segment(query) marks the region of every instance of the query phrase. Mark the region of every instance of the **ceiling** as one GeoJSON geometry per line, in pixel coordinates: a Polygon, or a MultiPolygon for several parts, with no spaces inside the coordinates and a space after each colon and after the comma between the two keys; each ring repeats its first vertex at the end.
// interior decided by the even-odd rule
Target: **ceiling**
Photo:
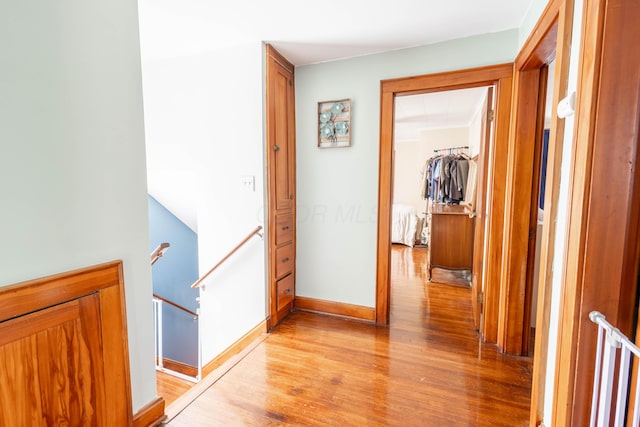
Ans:
{"type": "Polygon", "coordinates": [[[487,87],[481,87],[423,94],[397,97],[395,103],[394,143],[414,141],[420,141],[420,135],[422,131],[435,129],[468,127],[482,106],[486,97],[487,87]]]}
{"type": "Polygon", "coordinates": [[[138,0],[142,59],[154,59],[196,54],[245,44],[265,41],[270,43],[296,66],[335,60],[422,45],[458,38],[518,28],[533,0],[394,0],[328,0],[311,2],[298,0],[238,0],[230,1],[208,0],[138,0]]]}
{"type": "MultiPolygon", "coordinates": [[[[326,0],[313,2],[301,0],[138,0],[142,61],[175,58],[233,48],[237,46],[268,42],[296,66],[300,66],[418,46],[471,36],[519,28],[534,0],[394,0],[326,0]]],[[[420,131],[427,127],[466,126],[479,101],[470,94],[466,101],[459,95],[448,101],[438,98],[404,98],[398,106],[397,140],[415,140],[420,131]],[[434,108],[448,105],[447,111],[436,112],[434,108]],[[444,120],[439,125],[434,123],[436,116],[444,120]]],[[[149,192],[197,232],[196,194],[187,192],[196,188],[193,177],[182,166],[174,167],[178,156],[169,155],[160,163],[153,157],[163,153],[155,147],[151,138],[147,138],[149,183],[149,192]]]]}

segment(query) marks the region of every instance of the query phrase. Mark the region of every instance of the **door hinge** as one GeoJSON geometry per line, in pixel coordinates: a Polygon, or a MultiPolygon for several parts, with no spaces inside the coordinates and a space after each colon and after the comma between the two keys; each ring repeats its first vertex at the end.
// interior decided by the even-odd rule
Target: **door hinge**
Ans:
{"type": "Polygon", "coordinates": [[[482,305],[483,303],[483,292],[478,292],[477,296],[477,300],[478,304],[482,305]]]}
{"type": "Polygon", "coordinates": [[[487,121],[491,122],[492,121],[494,120],[495,115],[494,110],[488,110],[487,113],[487,121]]]}
{"type": "Polygon", "coordinates": [[[292,86],[292,81],[293,80],[289,79],[289,85],[292,86]]]}

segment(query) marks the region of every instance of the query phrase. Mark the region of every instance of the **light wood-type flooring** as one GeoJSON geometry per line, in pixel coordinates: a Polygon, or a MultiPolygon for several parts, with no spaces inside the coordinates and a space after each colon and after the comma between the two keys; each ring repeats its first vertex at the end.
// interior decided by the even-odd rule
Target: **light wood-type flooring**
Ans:
{"type": "Polygon", "coordinates": [[[166,407],[174,402],[194,385],[194,383],[160,371],[156,371],[156,379],[158,395],[164,398],[166,407]]]}
{"type": "Polygon", "coordinates": [[[482,343],[473,328],[469,288],[436,283],[452,276],[434,271],[434,282],[426,283],[425,249],[394,246],[392,252],[392,289],[391,322],[389,328],[364,322],[303,312],[292,313],[262,342],[169,422],[170,426],[278,426],[283,425],[326,426],[526,426],[528,421],[532,359],[503,355],[492,345],[482,343]]]}

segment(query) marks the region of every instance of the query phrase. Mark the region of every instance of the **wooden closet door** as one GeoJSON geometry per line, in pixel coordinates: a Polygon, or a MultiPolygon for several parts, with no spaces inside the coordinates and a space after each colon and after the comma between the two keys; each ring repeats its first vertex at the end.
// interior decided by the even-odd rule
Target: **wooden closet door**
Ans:
{"type": "Polygon", "coordinates": [[[273,327],[290,312],[294,304],[295,286],[295,178],[295,108],[294,85],[294,66],[267,44],[267,91],[266,95],[267,113],[267,169],[268,191],[268,235],[269,269],[269,304],[270,310],[269,327],[273,327]]]}
{"type": "Polygon", "coordinates": [[[274,73],[272,75],[274,81],[269,83],[274,86],[272,103],[274,108],[272,115],[274,123],[273,130],[273,141],[268,141],[273,155],[274,177],[274,207],[276,211],[289,210],[293,209],[295,180],[294,165],[295,161],[293,117],[294,113],[293,96],[293,72],[284,67],[280,62],[273,61],[272,65],[274,73]]]}

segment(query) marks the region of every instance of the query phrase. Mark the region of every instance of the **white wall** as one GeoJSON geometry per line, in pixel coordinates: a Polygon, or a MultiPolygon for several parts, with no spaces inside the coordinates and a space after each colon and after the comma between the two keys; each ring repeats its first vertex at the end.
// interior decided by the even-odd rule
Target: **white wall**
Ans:
{"type": "MultiPolygon", "coordinates": [[[[143,65],[146,125],[149,136],[149,165],[156,173],[149,176],[150,186],[164,174],[193,174],[195,188],[166,189],[168,198],[180,197],[173,192],[193,191],[196,201],[200,275],[204,274],[255,227],[263,224],[264,189],[263,96],[263,48],[261,42],[201,55],[162,60],[146,61],[143,65]],[[255,176],[255,191],[242,187],[242,176],[255,176]],[[180,152],[179,157],[173,156],[173,152],[180,152]]],[[[231,258],[205,282],[207,287],[201,292],[201,320],[203,339],[203,357],[205,364],[266,318],[265,244],[259,237],[255,237],[231,258]]]]}
{"type": "Polygon", "coordinates": [[[426,208],[426,201],[421,197],[420,192],[425,161],[434,155],[434,150],[468,145],[470,137],[468,127],[457,128],[424,130],[420,133],[420,142],[399,142],[394,145],[395,154],[393,198],[394,202],[414,206],[419,216],[424,217],[423,213],[426,208]]]}
{"type": "Polygon", "coordinates": [[[0,53],[0,195],[0,286],[118,259],[123,259],[133,402],[134,411],[156,398],[150,272],[141,77],[136,3],[123,0],[104,2],[59,0],[54,2],[4,1],[0,18],[0,53]]]}
{"type": "Polygon", "coordinates": [[[348,303],[370,307],[375,307],[379,128],[380,104],[380,80],[481,66],[512,61],[516,54],[518,39],[517,30],[508,31],[334,62],[305,66],[296,69],[297,201],[298,210],[296,295],[348,303]],[[349,97],[352,101],[352,147],[337,149],[317,149],[316,111],[318,102],[349,97]]]}

